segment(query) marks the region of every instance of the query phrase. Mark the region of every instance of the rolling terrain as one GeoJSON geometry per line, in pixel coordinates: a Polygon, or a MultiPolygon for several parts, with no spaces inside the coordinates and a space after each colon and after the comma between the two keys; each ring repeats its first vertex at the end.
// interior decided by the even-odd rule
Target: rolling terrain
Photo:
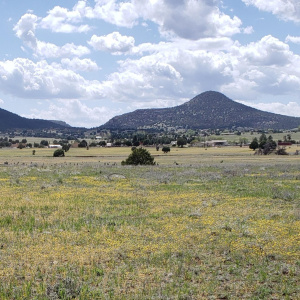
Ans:
{"type": "Polygon", "coordinates": [[[69,127],[69,125],[63,122],[55,121],[51,121],[39,119],[30,119],[22,117],[16,114],[15,114],[3,109],[0,109],[0,130],[25,129],[41,129],[62,128],[69,127]]]}

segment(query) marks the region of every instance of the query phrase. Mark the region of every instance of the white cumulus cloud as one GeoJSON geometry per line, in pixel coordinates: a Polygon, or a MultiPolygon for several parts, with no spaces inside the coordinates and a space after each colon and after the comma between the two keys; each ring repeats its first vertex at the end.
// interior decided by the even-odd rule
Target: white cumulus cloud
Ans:
{"type": "Polygon", "coordinates": [[[278,102],[264,103],[256,103],[245,101],[237,101],[241,103],[255,108],[261,110],[283,115],[287,115],[291,116],[300,117],[300,107],[299,103],[294,102],[290,102],[286,104],[278,102]]]}
{"type": "Polygon", "coordinates": [[[289,49],[288,45],[276,38],[270,35],[263,37],[259,42],[253,42],[245,46],[241,46],[237,47],[237,54],[241,56],[241,58],[245,60],[250,63],[267,66],[275,65],[279,66],[280,65],[285,65],[291,62],[292,53],[289,49]]]}
{"type": "Polygon", "coordinates": [[[288,35],[285,40],[286,43],[292,42],[290,43],[300,44],[300,36],[292,36],[288,35]]]}
{"type": "Polygon", "coordinates": [[[90,59],[80,59],[76,57],[76,58],[71,59],[67,58],[63,58],[61,61],[62,65],[66,68],[75,71],[80,71],[87,72],[99,70],[99,68],[96,62],[95,62],[90,59]]]}
{"type": "Polygon", "coordinates": [[[69,43],[62,46],[61,47],[51,43],[41,42],[43,41],[37,41],[37,46],[34,50],[35,54],[36,55],[42,58],[49,58],[72,57],[79,57],[87,55],[91,52],[90,51],[87,47],[80,45],[74,45],[73,43],[69,43]]]}
{"type": "Polygon", "coordinates": [[[90,26],[86,24],[79,25],[83,18],[86,12],[83,7],[85,5],[85,1],[79,1],[77,5],[74,6],[73,10],[69,10],[65,8],[59,6],[55,6],[52,10],[49,11],[47,16],[41,20],[39,26],[42,28],[51,30],[53,32],[72,33],[77,32],[82,33],[91,30],[90,26]]]}
{"type": "Polygon", "coordinates": [[[235,16],[232,18],[221,11],[218,6],[218,1],[212,0],[214,1],[203,0],[199,1],[195,0],[181,0],[177,1],[163,0],[160,1],[132,0],[139,13],[145,20],[149,20],[159,25],[162,33],[166,34],[169,32],[183,38],[195,40],[205,37],[224,36],[230,36],[240,32],[241,31],[240,27],[242,24],[241,20],[235,16]]]}
{"type": "Polygon", "coordinates": [[[40,118],[50,120],[62,120],[71,125],[71,126],[82,127],[96,127],[106,122],[114,116],[121,113],[121,111],[117,109],[110,109],[104,106],[89,107],[77,99],[71,99],[67,101],[65,100],[59,100],[55,103],[50,104],[48,108],[45,110],[32,109],[30,114],[23,115],[24,117],[31,118],[40,118]]]}
{"type": "MultiPolygon", "coordinates": [[[[131,28],[139,23],[144,24],[149,21],[153,22],[159,26],[161,34],[166,36],[173,35],[187,39],[196,40],[203,37],[220,36],[231,36],[242,31],[241,27],[242,22],[237,16],[231,17],[222,12],[218,6],[220,2],[217,0],[150,0],[129,0],[125,1],[111,0],[95,0],[95,5],[90,7],[87,1],[80,1],[70,10],[57,6],[53,9],[49,11],[47,16],[41,20],[40,25],[43,28],[49,29],[55,32],[84,32],[91,29],[89,26],[76,24],[86,19],[101,19],[108,23],[123,27],[131,28]]],[[[251,29],[249,28],[244,30],[247,34],[251,29]]]]}
{"type": "Polygon", "coordinates": [[[247,5],[252,5],[263,11],[270,12],[275,15],[279,17],[280,19],[288,21],[300,22],[300,4],[299,0],[241,0],[247,5]]]}
{"type": "Polygon", "coordinates": [[[93,98],[97,97],[101,98],[103,95],[103,89],[100,83],[96,80],[90,81],[86,80],[80,75],[71,70],[64,69],[58,64],[49,64],[44,60],[36,63],[28,59],[18,58],[11,61],[0,61],[0,89],[5,92],[23,98],[33,98],[37,99],[54,98],[93,98]]]}
{"type": "Polygon", "coordinates": [[[35,31],[38,25],[38,17],[30,13],[26,13],[26,14],[22,16],[18,22],[14,27],[15,32],[17,37],[23,40],[24,44],[28,47],[33,51],[35,55],[44,58],[54,58],[74,56],[78,56],[78,57],[89,54],[91,52],[87,47],[79,45],[75,45],[72,43],[68,43],[62,46],[58,46],[54,44],[41,41],[36,38],[35,31]]]}
{"type": "Polygon", "coordinates": [[[122,35],[118,32],[114,32],[105,36],[99,36],[93,35],[88,43],[90,45],[96,50],[101,51],[107,51],[112,53],[113,54],[120,54],[129,52],[134,46],[135,40],[133,37],[129,36],[124,36],[122,35]]]}
{"type": "Polygon", "coordinates": [[[35,15],[30,13],[26,13],[26,14],[22,16],[18,22],[14,27],[14,31],[15,31],[17,37],[21,39],[25,44],[27,46],[32,49],[35,49],[37,46],[37,40],[35,36],[35,32],[37,25],[38,17],[35,15]]]}

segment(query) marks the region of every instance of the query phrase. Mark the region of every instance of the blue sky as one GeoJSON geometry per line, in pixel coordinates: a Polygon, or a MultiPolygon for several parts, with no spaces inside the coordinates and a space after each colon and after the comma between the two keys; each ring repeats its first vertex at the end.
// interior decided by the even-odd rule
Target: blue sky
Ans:
{"type": "Polygon", "coordinates": [[[95,127],[104,123],[114,116],[140,108],[168,107],[178,105],[207,90],[219,91],[236,101],[267,111],[294,116],[300,116],[300,0],[121,0],[82,0],[78,1],[0,0],[0,107],[26,117],[63,120],[73,126],[95,127]]]}

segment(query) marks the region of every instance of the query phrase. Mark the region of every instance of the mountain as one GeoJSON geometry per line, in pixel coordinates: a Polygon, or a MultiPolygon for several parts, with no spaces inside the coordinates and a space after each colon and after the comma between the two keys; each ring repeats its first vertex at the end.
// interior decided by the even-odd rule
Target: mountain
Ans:
{"type": "Polygon", "coordinates": [[[99,128],[112,130],[121,129],[160,129],[174,127],[179,127],[195,129],[219,129],[237,127],[245,127],[263,129],[286,129],[297,128],[300,124],[300,117],[292,117],[266,112],[235,102],[219,92],[209,91],[201,94],[189,101],[181,105],[175,107],[158,109],[140,109],[133,112],[114,117],[99,128]]]}
{"type": "Polygon", "coordinates": [[[52,121],[43,120],[39,119],[31,119],[25,118],[0,108],[0,129],[1,131],[5,130],[14,129],[44,129],[59,128],[63,128],[67,127],[67,125],[59,124],[52,121]]]}

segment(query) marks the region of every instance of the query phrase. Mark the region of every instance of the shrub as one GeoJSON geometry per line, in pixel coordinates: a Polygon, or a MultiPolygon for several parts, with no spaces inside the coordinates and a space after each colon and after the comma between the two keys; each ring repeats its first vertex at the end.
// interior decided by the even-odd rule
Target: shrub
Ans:
{"type": "Polygon", "coordinates": [[[154,159],[151,155],[147,150],[142,148],[137,148],[139,149],[133,149],[132,152],[125,161],[122,161],[122,165],[155,165],[154,159]]]}
{"type": "Polygon", "coordinates": [[[54,151],[53,156],[54,157],[64,157],[65,155],[65,154],[64,150],[60,149],[58,149],[54,151]]]}
{"type": "Polygon", "coordinates": [[[78,145],[79,148],[84,148],[88,147],[88,144],[86,140],[82,140],[78,145]]]}
{"type": "Polygon", "coordinates": [[[285,148],[281,148],[277,150],[276,153],[278,155],[288,155],[288,153],[287,153],[285,148]]]}
{"type": "Polygon", "coordinates": [[[163,152],[166,153],[170,152],[170,147],[164,146],[162,149],[163,152]]]}
{"type": "Polygon", "coordinates": [[[90,143],[89,147],[96,147],[97,145],[97,143],[95,142],[91,142],[93,143],[90,143]]]}

